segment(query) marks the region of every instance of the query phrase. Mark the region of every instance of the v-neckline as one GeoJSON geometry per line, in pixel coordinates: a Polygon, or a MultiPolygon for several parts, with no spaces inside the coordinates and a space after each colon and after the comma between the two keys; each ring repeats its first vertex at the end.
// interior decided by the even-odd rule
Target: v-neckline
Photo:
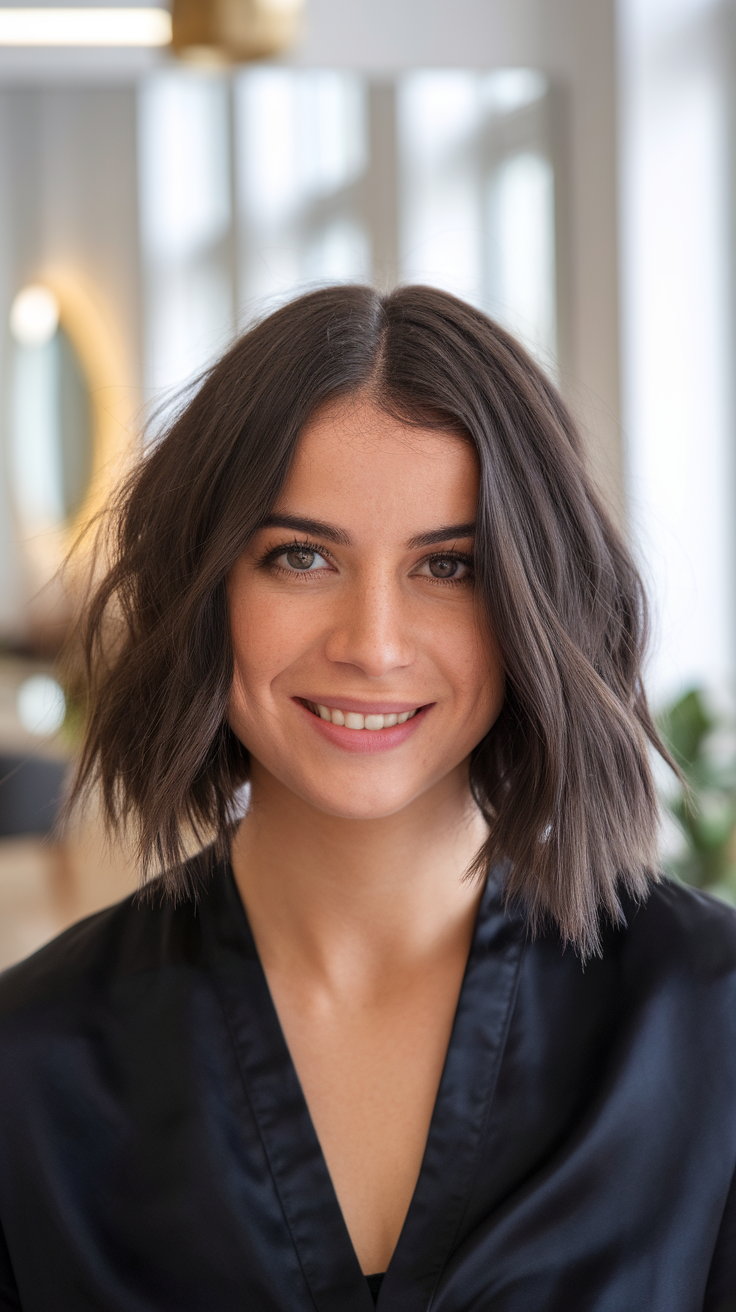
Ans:
{"type": "MultiPolygon", "coordinates": [[[[218,864],[199,906],[206,951],[229,1028],[245,1090],[258,1128],[289,1231],[316,1308],[321,1312],[374,1312],[373,1300],[356,1255],[267,982],[229,861],[218,864]]],[[[482,896],[418,1179],[399,1238],[381,1287],[379,1308],[400,1308],[402,1312],[426,1312],[461,1223],[474,1178],[516,991],[524,939],[523,923],[505,912],[496,880],[489,880],[482,896]]]]}

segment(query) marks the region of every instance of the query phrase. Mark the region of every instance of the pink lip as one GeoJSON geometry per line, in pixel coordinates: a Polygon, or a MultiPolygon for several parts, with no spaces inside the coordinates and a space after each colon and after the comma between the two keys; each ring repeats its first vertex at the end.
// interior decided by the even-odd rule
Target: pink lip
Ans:
{"type": "Polygon", "coordinates": [[[363,714],[399,714],[415,710],[419,704],[415,702],[378,702],[374,703],[342,696],[336,703],[330,698],[308,695],[294,700],[307,701],[315,705],[320,704],[329,708],[363,714]]]}
{"type": "MultiPolygon", "coordinates": [[[[374,753],[399,746],[409,738],[431,709],[431,704],[422,707],[411,719],[400,725],[376,731],[362,730],[353,730],[324,721],[304,706],[300,700],[295,698],[294,700],[316,731],[334,745],[350,752],[359,753],[374,753]]],[[[341,702],[341,709],[351,709],[351,702],[341,702]]],[[[375,713],[395,713],[391,710],[386,712],[375,710],[375,713]]],[[[321,705],[329,705],[325,701],[321,705]]]]}

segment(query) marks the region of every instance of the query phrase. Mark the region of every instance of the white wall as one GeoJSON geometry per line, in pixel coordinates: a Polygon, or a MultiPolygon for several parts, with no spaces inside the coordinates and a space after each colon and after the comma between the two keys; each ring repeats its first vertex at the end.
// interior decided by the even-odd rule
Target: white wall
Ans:
{"type": "Polygon", "coordinates": [[[734,405],[732,297],[733,239],[729,186],[733,172],[730,122],[734,54],[727,41],[728,0],[621,0],[621,104],[623,393],[628,455],[628,497],[632,531],[655,598],[657,640],[650,681],[656,701],[667,699],[689,685],[725,690],[733,679],[736,626],[734,405]]]}

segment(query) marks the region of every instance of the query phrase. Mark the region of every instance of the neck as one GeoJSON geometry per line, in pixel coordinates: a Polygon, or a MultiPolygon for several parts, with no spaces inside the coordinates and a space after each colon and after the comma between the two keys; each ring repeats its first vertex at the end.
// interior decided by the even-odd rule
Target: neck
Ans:
{"type": "Polygon", "coordinates": [[[354,820],[328,815],[309,805],[254,762],[250,808],[233,841],[233,867],[264,965],[277,970],[286,965],[343,988],[346,974],[378,978],[382,972],[403,969],[456,947],[459,936],[469,943],[481,890],[479,882],[462,878],[488,832],[470,794],[466,764],[459,767],[438,786],[395,815],[373,820],[354,820]]]}

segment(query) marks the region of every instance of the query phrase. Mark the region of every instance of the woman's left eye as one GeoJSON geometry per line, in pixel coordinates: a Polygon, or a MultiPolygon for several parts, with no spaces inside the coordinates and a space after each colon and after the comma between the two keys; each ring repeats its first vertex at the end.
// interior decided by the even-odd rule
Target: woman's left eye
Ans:
{"type": "Polygon", "coordinates": [[[424,561],[419,572],[439,580],[461,581],[469,577],[471,573],[471,568],[469,562],[455,556],[436,556],[424,561]]]}
{"type": "Polygon", "coordinates": [[[277,558],[277,563],[287,570],[304,573],[314,570],[328,567],[328,562],[317,551],[304,547],[297,547],[284,552],[277,558]]]}

